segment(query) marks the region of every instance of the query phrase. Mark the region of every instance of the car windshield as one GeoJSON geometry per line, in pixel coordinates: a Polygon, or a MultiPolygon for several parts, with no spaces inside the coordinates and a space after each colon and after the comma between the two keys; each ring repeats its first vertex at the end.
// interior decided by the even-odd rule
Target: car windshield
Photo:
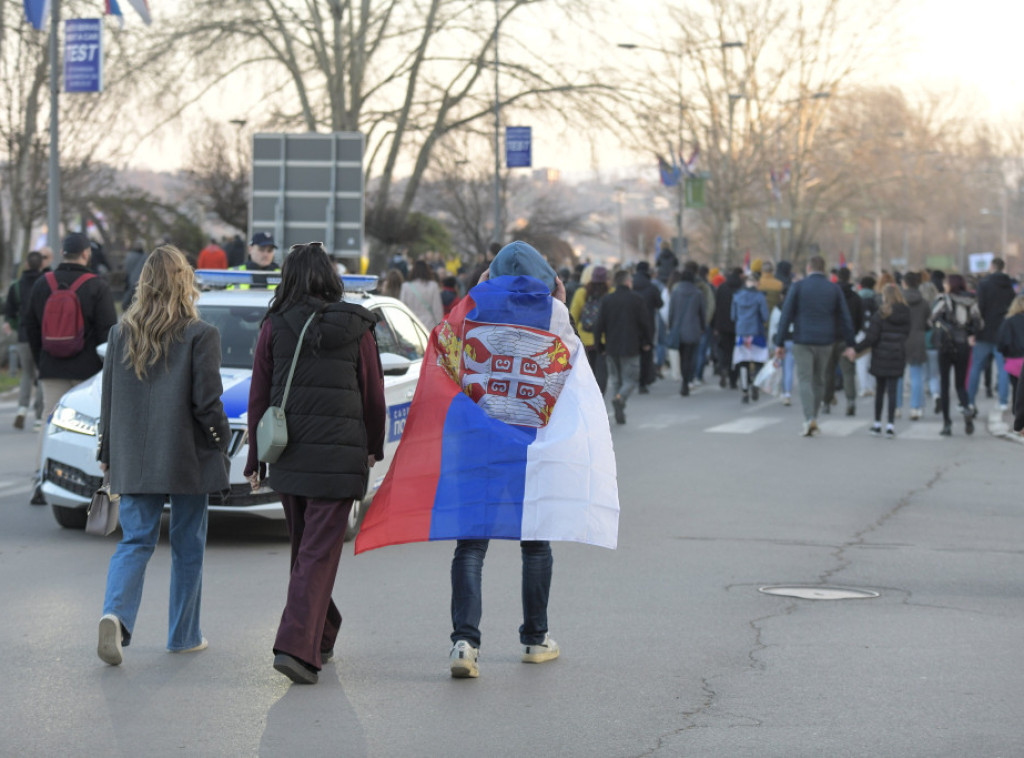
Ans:
{"type": "Polygon", "coordinates": [[[202,319],[217,328],[221,335],[222,367],[251,369],[262,317],[266,311],[266,307],[240,304],[231,306],[221,305],[200,305],[199,310],[202,319]]]}

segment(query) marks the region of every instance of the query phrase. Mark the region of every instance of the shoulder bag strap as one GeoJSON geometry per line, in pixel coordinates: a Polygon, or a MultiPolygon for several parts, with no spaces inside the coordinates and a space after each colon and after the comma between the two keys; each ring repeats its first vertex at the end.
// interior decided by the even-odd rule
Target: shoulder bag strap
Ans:
{"type": "Polygon", "coordinates": [[[318,312],[314,311],[306,321],[300,334],[298,342],[289,371],[281,404],[281,409],[284,413],[293,377],[307,328],[316,316],[318,312]]]}

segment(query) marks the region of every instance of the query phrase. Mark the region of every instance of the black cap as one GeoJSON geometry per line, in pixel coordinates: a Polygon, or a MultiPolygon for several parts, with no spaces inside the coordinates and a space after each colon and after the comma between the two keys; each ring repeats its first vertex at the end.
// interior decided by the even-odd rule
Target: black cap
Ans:
{"type": "Polygon", "coordinates": [[[277,248],[273,235],[269,232],[258,232],[253,235],[250,245],[259,247],[268,246],[275,248],[277,248]]]}
{"type": "Polygon", "coordinates": [[[62,245],[62,254],[66,257],[80,257],[85,250],[90,249],[91,245],[89,238],[85,235],[81,233],[71,233],[64,238],[62,245]]]}

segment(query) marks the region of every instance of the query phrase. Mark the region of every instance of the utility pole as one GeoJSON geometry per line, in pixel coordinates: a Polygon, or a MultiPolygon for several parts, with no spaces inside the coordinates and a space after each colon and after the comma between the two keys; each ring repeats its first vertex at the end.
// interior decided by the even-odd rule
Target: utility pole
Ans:
{"type": "Polygon", "coordinates": [[[494,53],[494,189],[494,223],[493,240],[499,244],[503,243],[503,237],[500,186],[501,159],[500,154],[500,102],[499,79],[499,34],[500,12],[499,0],[495,0],[494,53]]]}
{"type": "Polygon", "coordinates": [[[59,156],[59,98],[60,76],[58,36],[60,21],[60,0],[51,0],[51,11],[49,45],[50,71],[50,137],[48,198],[47,211],[47,244],[53,251],[55,261],[59,259],[61,251],[60,218],[60,185],[61,181],[59,156]]]}

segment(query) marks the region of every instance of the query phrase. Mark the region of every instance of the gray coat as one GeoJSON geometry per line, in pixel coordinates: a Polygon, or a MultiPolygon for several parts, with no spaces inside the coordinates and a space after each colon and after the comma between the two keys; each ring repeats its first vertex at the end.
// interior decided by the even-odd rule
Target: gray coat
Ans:
{"type": "Polygon", "coordinates": [[[674,347],[682,343],[698,343],[707,322],[704,296],[694,283],[687,281],[681,281],[673,288],[670,298],[669,333],[669,345],[674,347]]]}
{"type": "Polygon", "coordinates": [[[124,341],[119,324],[111,329],[103,368],[99,460],[110,465],[111,491],[121,494],[206,494],[227,490],[229,485],[229,461],[226,452],[230,439],[230,431],[221,401],[222,387],[220,372],[221,351],[219,331],[199,320],[187,326],[181,342],[172,342],[165,362],[161,361],[151,368],[145,381],[138,379],[133,369],[123,361],[124,341]]]}

